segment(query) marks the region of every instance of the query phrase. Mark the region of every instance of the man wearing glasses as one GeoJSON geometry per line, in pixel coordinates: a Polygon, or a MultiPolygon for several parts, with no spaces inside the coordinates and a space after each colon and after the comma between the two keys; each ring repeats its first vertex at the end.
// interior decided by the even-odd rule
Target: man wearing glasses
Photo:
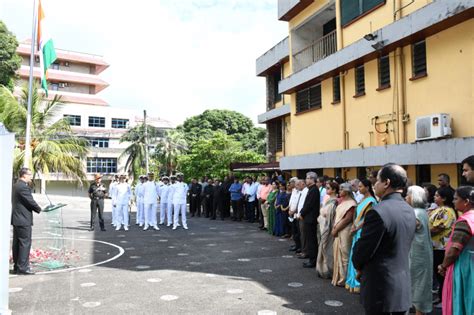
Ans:
{"type": "Polygon", "coordinates": [[[26,168],[22,168],[19,173],[19,180],[13,185],[12,202],[12,214],[11,223],[13,226],[13,239],[12,250],[14,265],[13,274],[30,275],[35,274],[30,270],[29,259],[29,255],[31,247],[31,243],[33,219],[33,212],[40,213],[42,209],[34,200],[32,194],[31,189],[29,185],[32,179],[32,173],[30,169],[26,168]]]}

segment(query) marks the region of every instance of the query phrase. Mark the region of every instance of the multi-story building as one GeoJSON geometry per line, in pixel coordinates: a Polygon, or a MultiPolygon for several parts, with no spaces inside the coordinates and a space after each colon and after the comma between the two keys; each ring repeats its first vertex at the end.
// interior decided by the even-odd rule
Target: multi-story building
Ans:
{"type": "Polygon", "coordinates": [[[310,169],[320,174],[349,178],[364,177],[368,171],[389,162],[394,162],[405,166],[409,176],[416,183],[431,182],[436,183],[437,175],[442,172],[449,174],[454,187],[462,182],[459,164],[462,159],[474,153],[473,46],[474,2],[466,0],[278,0],[278,19],[289,24],[289,36],[256,60],[257,75],[266,78],[267,94],[266,112],[258,116],[259,123],[266,123],[268,134],[268,154],[271,161],[279,161],[280,169],[301,176],[310,169]]]}
{"type": "MultiPolygon", "coordinates": [[[[126,158],[122,154],[130,143],[120,141],[121,136],[129,129],[143,123],[143,111],[112,107],[97,94],[109,85],[98,76],[109,66],[102,56],[56,49],[57,60],[48,71],[48,96],[51,100],[56,94],[61,96],[61,104],[51,121],[56,121],[61,118],[68,118],[71,126],[76,135],[88,139],[90,144],[90,151],[84,166],[88,180],[92,180],[95,173],[104,174],[104,181],[109,183],[113,174],[124,173],[126,158]]],[[[45,174],[37,183],[36,187],[41,187],[41,191],[53,194],[84,195],[86,187],[80,187],[68,177],[62,174],[45,174]]],[[[17,52],[23,59],[19,74],[20,78],[17,89],[28,83],[29,69],[30,45],[27,41],[19,45],[17,52]]],[[[154,117],[148,117],[146,123],[163,130],[174,128],[173,124],[166,120],[154,117]]],[[[34,78],[40,78],[39,60],[35,59],[34,78]]]]}

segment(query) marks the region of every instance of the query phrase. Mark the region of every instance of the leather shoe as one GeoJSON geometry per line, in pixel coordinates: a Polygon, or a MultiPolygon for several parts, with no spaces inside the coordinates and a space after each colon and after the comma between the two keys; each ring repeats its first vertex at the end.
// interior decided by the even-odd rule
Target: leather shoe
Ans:
{"type": "Polygon", "coordinates": [[[310,257],[306,255],[305,255],[298,255],[297,258],[300,259],[306,259],[310,257]]]}
{"type": "Polygon", "coordinates": [[[107,230],[105,228],[101,228],[101,231],[105,232],[107,230]]]}
{"type": "Polygon", "coordinates": [[[303,267],[306,268],[315,268],[316,266],[316,264],[308,262],[304,263],[303,262],[303,267]]]}
{"type": "Polygon", "coordinates": [[[24,271],[18,271],[17,274],[20,275],[34,275],[35,273],[30,270],[26,270],[24,271]]]}
{"type": "Polygon", "coordinates": [[[14,275],[15,275],[19,272],[16,270],[9,270],[9,274],[14,275]]]}
{"type": "Polygon", "coordinates": [[[290,252],[294,251],[297,251],[297,248],[293,247],[292,246],[289,250],[290,252]]]}

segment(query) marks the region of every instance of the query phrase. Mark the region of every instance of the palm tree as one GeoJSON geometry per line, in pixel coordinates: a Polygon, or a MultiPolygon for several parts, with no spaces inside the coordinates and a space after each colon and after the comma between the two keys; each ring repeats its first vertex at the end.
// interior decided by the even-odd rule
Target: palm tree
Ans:
{"type": "Polygon", "coordinates": [[[178,166],[177,164],[178,156],[186,152],[188,148],[187,143],[182,132],[177,130],[167,130],[164,137],[160,139],[155,149],[154,156],[162,165],[166,174],[173,174],[178,166]]]}
{"type": "MultiPolygon", "coordinates": [[[[140,173],[144,172],[146,165],[145,142],[145,126],[146,125],[142,124],[130,129],[121,137],[120,142],[127,142],[131,143],[128,146],[120,156],[120,158],[126,157],[125,167],[125,171],[134,178],[138,178],[140,173]]],[[[147,124],[148,141],[148,145],[153,145],[161,135],[161,131],[154,127],[147,124]]]]}
{"type": "MultiPolygon", "coordinates": [[[[56,96],[50,101],[46,100],[39,92],[35,83],[32,94],[31,129],[31,146],[32,158],[29,166],[35,174],[48,174],[52,172],[62,173],[79,182],[82,186],[82,181],[86,178],[84,170],[84,161],[88,152],[88,143],[85,139],[79,138],[72,132],[68,120],[64,118],[53,120],[60,104],[60,97],[56,96]]],[[[23,164],[25,143],[28,91],[26,87],[22,89],[22,95],[17,98],[6,88],[0,85],[0,120],[9,131],[16,133],[17,145],[15,149],[14,166],[14,171],[18,171],[23,164]]]]}

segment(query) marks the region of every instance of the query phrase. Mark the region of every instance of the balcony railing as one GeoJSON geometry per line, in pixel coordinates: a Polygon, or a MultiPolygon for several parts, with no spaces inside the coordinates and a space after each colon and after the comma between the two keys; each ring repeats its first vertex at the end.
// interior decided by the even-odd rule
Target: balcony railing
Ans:
{"type": "Polygon", "coordinates": [[[332,32],[320,38],[305,48],[301,50],[293,55],[293,74],[301,70],[322,59],[323,59],[337,51],[337,42],[336,31],[332,31],[332,32]]]}

